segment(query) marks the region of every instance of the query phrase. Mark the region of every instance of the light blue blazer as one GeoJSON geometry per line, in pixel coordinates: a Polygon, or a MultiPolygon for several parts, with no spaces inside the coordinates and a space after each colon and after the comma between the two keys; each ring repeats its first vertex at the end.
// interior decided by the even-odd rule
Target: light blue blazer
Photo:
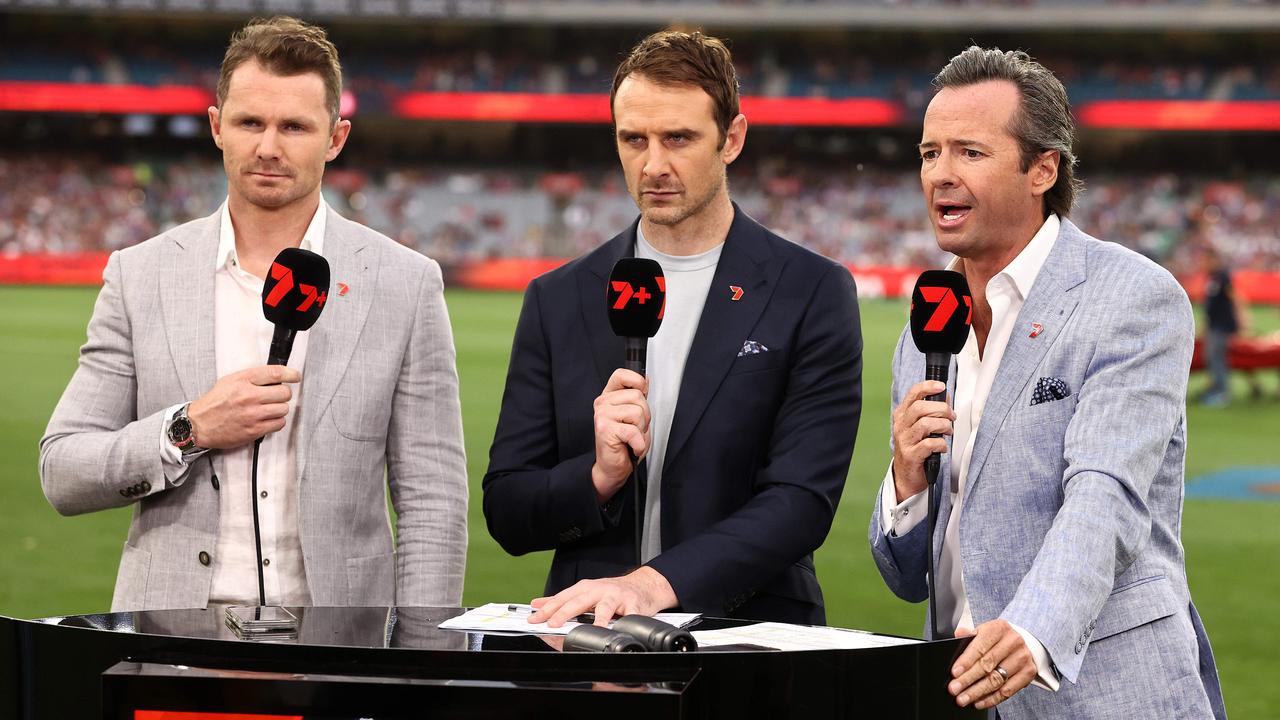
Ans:
{"type": "MultiPolygon", "coordinates": [[[[1044,645],[1063,684],[1057,693],[1029,687],[999,706],[1000,718],[1225,719],[1215,662],[1205,630],[1190,598],[1180,535],[1184,484],[1186,386],[1195,333],[1188,296],[1167,271],[1130,250],[1092,238],[1064,219],[1057,240],[1017,319],[976,433],[959,530],[964,585],[976,625],[1000,617],[1027,630],[1044,645]],[[1032,405],[1032,395],[1043,379],[1065,382],[1066,397],[1032,405]],[[1032,322],[1044,328],[1031,338],[1032,322]]],[[[903,537],[887,537],[881,528],[879,499],[868,531],[874,558],[889,588],[912,603],[927,600],[926,565],[927,523],[920,523],[903,537]]],[[[925,378],[924,360],[904,330],[893,359],[892,404],[897,407],[909,387],[925,378]]],[[[933,554],[937,561],[952,504],[949,492],[940,498],[933,554]]],[[[949,488],[950,462],[944,457],[939,487],[949,488]]]]}

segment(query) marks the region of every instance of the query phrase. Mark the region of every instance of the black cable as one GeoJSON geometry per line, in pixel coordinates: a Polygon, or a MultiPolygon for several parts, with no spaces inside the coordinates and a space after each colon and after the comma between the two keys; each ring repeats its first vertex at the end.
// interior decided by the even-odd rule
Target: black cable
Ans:
{"type": "Polygon", "coordinates": [[[258,438],[254,443],[252,457],[252,467],[251,478],[252,490],[251,499],[253,510],[254,533],[257,564],[257,571],[259,598],[259,606],[266,606],[262,550],[258,503],[258,472],[259,450],[263,438],[258,438]]]}
{"type": "Polygon", "coordinates": [[[937,593],[934,557],[934,537],[936,522],[936,509],[934,501],[934,491],[939,471],[940,464],[938,455],[933,455],[925,462],[925,470],[927,482],[927,518],[928,528],[927,573],[928,581],[930,625],[932,632],[931,638],[935,640],[942,639],[937,616],[937,593]]]}
{"type": "Polygon", "coordinates": [[[628,449],[632,462],[632,468],[630,482],[633,488],[633,496],[635,507],[635,529],[636,565],[638,569],[643,563],[642,540],[643,536],[644,502],[640,491],[639,466],[632,449],[628,445],[628,449]]]}

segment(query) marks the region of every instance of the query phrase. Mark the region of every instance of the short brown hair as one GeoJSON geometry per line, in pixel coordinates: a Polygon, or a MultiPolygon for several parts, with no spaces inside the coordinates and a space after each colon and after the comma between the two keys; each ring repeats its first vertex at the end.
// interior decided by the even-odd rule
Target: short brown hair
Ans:
{"type": "Polygon", "coordinates": [[[217,90],[217,102],[220,109],[226,99],[232,72],[246,61],[255,60],[271,73],[285,77],[313,73],[323,78],[326,91],[326,102],[333,122],[338,121],[342,86],[341,68],[336,47],[328,38],[324,29],[290,17],[277,16],[268,20],[254,19],[233,34],[223,59],[217,90]]]}
{"type": "Polygon", "coordinates": [[[618,67],[614,75],[610,99],[611,113],[616,95],[622,82],[632,74],[637,74],[658,85],[699,87],[713,99],[715,119],[720,130],[720,146],[724,143],[730,125],[739,113],[739,84],[729,50],[721,40],[696,31],[692,33],[668,30],[654,33],[639,42],[618,67]]]}
{"type": "Polygon", "coordinates": [[[1072,149],[1076,132],[1066,89],[1053,73],[1022,51],[1004,51],[971,46],[956,56],[935,76],[933,83],[936,88],[963,87],[993,80],[1010,81],[1019,91],[1020,103],[1008,129],[1020,145],[1022,172],[1028,171],[1039,155],[1047,151],[1058,151],[1060,158],[1056,183],[1044,194],[1044,215],[1055,213],[1064,218],[1069,214],[1082,183],[1073,175],[1077,160],[1072,149]]]}

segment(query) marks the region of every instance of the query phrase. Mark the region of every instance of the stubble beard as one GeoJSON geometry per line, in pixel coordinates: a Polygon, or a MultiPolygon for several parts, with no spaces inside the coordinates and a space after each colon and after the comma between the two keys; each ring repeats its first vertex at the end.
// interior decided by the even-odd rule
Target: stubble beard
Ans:
{"type": "Polygon", "coordinates": [[[651,207],[647,210],[641,210],[645,220],[656,225],[671,227],[699,214],[707,208],[716,198],[725,186],[727,181],[723,168],[720,174],[704,195],[694,200],[692,204],[682,206],[663,208],[651,207]]]}

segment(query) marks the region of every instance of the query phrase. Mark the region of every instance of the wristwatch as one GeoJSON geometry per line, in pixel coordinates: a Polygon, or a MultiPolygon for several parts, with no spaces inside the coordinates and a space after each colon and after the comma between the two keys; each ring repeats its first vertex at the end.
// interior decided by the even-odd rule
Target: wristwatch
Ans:
{"type": "Polygon", "coordinates": [[[180,451],[184,460],[203,453],[206,449],[196,445],[194,436],[193,427],[188,415],[188,404],[181,407],[170,421],[166,432],[169,442],[180,451]]]}

